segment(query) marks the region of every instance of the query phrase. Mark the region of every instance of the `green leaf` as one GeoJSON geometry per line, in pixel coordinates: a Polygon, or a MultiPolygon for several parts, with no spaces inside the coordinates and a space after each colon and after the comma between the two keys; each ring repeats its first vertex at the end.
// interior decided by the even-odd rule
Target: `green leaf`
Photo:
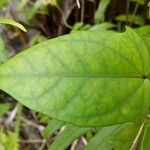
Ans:
{"type": "Polygon", "coordinates": [[[112,126],[108,127],[105,127],[101,129],[100,130],[96,135],[87,145],[84,150],[114,150],[126,150],[130,149],[133,141],[134,140],[139,128],[132,123],[124,123],[126,124],[112,126]],[[122,145],[123,142],[123,147],[122,145]]]}
{"type": "Polygon", "coordinates": [[[28,5],[29,0],[21,0],[17,8],[18,11],[20,12],[20,11],[24,14],[26,19],[29,21],[33,18],[35,14],[41,14],[48,15],[49,13],[47,4],[48,5],[49,5],[49,1],[45,0],[40,0],[34,1],[30,7],[28,5]]]}
{"type": "Polygon", "coordinates": [[[138,4],[144,5],[146,1],[144,0],[136,0],[138,4]]]}
{"type": "Polygon", "coordinates": [[[137,32],[135,33],[139,33],[137,34],[140,35],[146,45],[149,50],[150,53],[150,25],[146,25],[135,29],[133,29],[137,32]]]}
{"type": "Polygon", "coordinates": [[[139,149],[142,150],[148,150],[149,149],[150,139],[150,120],[147,120],[145,123],[144,127],[144,131],[143,136],[141,140],[140,147],[139,149]]]}
{"type": "MultiPolygon", "coordinates": [[[[131,14],[129,14],[128,17],[128,21],[133,23],[137,25],[144,25],[144,20],[141,16],[137,15],[134,15],[134,16],[131,14]]],[[[116,20],[121,22],[125,22],[126,20],[126,15],[120,15],[116,17],[116,20]]]]}
{"type": "Polygon", "coordinates": [[[113,24],[108,22],[103,22],[103,23],[95,25],[90,28],[90,30],[108,30],[114,28],[112,27],[116,27],[117,26],[113,24]]]}
{"type": "Polygon", "coordinates": [[[4,130],[0,128],[0,149],[3,150],[19,150],[19,146],[18,141],[16,134],[12,132],[8,132],[7,134],[3,131],[4,130]]]}
{"type": "Polygon", "coordinates": [[[73,26],[71,32],[71,33],[74,32],[78,31],[83,27],[83,23],[81,22],[76,22],[73,26]]]}
{"type": "Polygon", "coordinates": [[[5,6],[11,1],[9,0],[1,0],[0,3],[0,9],[1,9],[5,6]]]}
{"type": "Polygon", "coordinates": [[[105,12],[107,7],[111,0],[101,0],[99,4],[98,8],[95,14],[95,22],[97,23],[104,22],[105,18],[105,12]]]}
{"type": "Polygon", "coordinates": [[[52,119],[46,128],[45,128],[44,132],[44,136],[45,138],[49,138],[50,134],[51,135],[61,127],[64,123],[64,122],[58,120],[52,119]]]}
{"type": "Polygon", "coordinates": [[[0,104],[0,117],[5,113],[7,112],[10,107],[10,104],[8,103],[4,103],[6,104],[0,104]]]}
{"type": "Polygon", "coordinates": [[[50,150],[64,150],[76,139],[91,129],[89,128],[81,128],[71,125],[67,125],[64,131],[58,135],[58,136],[52,144],[49,149],[50,150]]]}
{"type": "Polygon", "coordinates": [[[0,18],[0,24],[6,24],[15,26],[19,28],[25,32],[27,32],[27,31],[24,27],[24,26],[17,22],[13,20],[4,18],[0,18]]]}
{"type": "Polygon", "coordinates": [[[144,5],[146,1],[144,0],[131,0],[134,1],[141,5],[144,5]]]}
{"type": "Polygon", "coordinates": [[[4,42],[1,36],[0,37],[0,63],[1,63],[7,60],[8,58],[8,57],[5,47],[4,42]]]}
{"type": "Polygon", "coordinates": [[[105,126],[128,122],[141,123],[148,112],[150,103],[149,101],[150,93],[150,77],[149,73],[150,59],[149,53],[145,45],[141,39],[131,28],[127,28],[127,31],[123,33],[118,33],[107,31],[88,31],[78,32],[43,42],[17,55],[2,65],[0,67],[0,89],[4,91],[26,106],[32,109],[45,114],[53,118],[71,123],[78,126],[105,126]]]}
{"type": "Polygon", "coordinates": [[[17,10],[19,11],[23,10],[26,5],[27,5],[28,1],[29,0],[20,0],[19,5],[18,3],[17,10]]]}

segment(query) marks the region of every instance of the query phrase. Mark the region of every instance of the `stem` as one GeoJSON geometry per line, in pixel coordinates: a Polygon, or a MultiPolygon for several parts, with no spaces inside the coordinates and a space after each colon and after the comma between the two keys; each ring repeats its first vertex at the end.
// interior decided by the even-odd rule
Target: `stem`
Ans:
{"type": "Polygon", "coordinates": [[[125,15],[126,13],[126,26],[128,23],[128,18],[130,5],[130,0],[126,0],[127,4],[126,9],[125,15]]]}
{"type": "Polygon", "coordinates": [[[76,0],[76,2],[79,9],[81,7],[80,4],[79,0],[76,0]]]}
{"type": "Polygon", "coordinates": [[[22,111],[23,107],[22,104],[18,103],[18,110],[16,118],[15,127],[15,132],[18,139],[19,139],[19,135],[20,129],[21,119],[22,111]]]}
{"type": "Polygon", "coordinates": [[[120,31],[121,31],[121,22],[118,22],[117,26],[117,30],[120,31]]]}
{"type": "Polygon", "coordinates": [[[137,2],[133,12],[130,22],[130,27],[132,24],[132,22],[135,15],[138,9],[139,5],[137,2]]]}
{"type": "Polygon", "coordinates": [[[83,24],[84,20],[84,16],[85,6],[85,1],[84,0],[80,1],[82,2],[81,15],[81,21],[83,24]]]}
{"type": "Polygon", "coordinates": [[[64,25],[70,29],[72,29],[72,25],[71,27],[67,22],[66,19],[62,10],[59,6],[56,6],[57,8],[60,12],[61,13],[64,24],[64,25]]]}
{"type": "Polygon", "coordinates": [[[139,140],[140,137],[142,133],[144,127],[145,121],[144,119],[144,121],[140,127],[140,128],[137,135],[136,134],[136,138],[135,138],[131,147],[130,150],[136,150],[139,140]]]}

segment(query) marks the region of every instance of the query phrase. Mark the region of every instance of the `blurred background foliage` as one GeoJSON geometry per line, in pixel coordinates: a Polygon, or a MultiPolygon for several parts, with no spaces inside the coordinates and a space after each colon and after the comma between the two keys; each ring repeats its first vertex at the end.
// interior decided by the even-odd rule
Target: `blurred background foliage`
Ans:
{"type": "MultiPolygon", "coordinates": [[[[18,27],[7,25],[8,26],[0,25],[0,63],[4,62],[15,55],[19,52],[25,49],[43,41],[49,39],[73,32],[84,30],[107,30],[115,32],[120,32],[124,31],[126,25],[131,26],[142,38],[150,50],[150,4],[149,0],[0,0],[0,17],[14,20],[21,23],[27,30],[27,32],[22,32],[18,27]]],[[[53,119],[41,114],[28,109],[17,103],[12,97],[1,91],[0,94],[0,150],[66,150],[64,149],[73,150],[129,150],[132,146],[132,150],[148,150],[149,148],[150,126],[148,118],[142,128],[131,123],[127,123],[126,124],[100,128],[82,128],[74,126],[58,120],[53,119]],[[141,128],[140,136],[133,146],[133,142],[141,128]]]]}

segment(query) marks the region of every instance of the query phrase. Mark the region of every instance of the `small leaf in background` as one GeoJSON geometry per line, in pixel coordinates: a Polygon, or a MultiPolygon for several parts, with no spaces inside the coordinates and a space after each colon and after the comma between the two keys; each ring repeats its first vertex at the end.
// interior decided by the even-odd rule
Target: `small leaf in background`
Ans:
{"type": "Polygon", "coordinates": [[[79,30],[83,27],[83,23],[82,22],[78,22],[74,24],[72,28],[71,33],[72,33],[79,30]]]}
{"type": "Polygon", "coordinates": [[[37,34],[36,35],[32,37],[31,41],[29,42],[29,46],[32,46],[36,44],[44,41],[48,39],[49,38],[45,38],[47,37],[40,35],[39,33],[37,34]]]}
{"type": "Polygon", "coordinates": [[[5,62],[8,58],[8,56],[7,51],[6,51],[4,42],[1,36],[0,37],[0,63],[1,63],[5,62]]]}
{"type": "Polygon", "coordinates": [[[67,125],[65,129],[60,133],[50,147],[49,150],[64,150],[70,145],[71,145],[72,142],[79,137],[91,129],[89,128],[81,128],[71,125],[67,125]]]}
{"type": "Polygon", "coordinates": [[[52,119],[49,123],[47,127],[45,129],[43,135],[44,133],[44,138],[47,138],[45,139],[49,138],[50,134],[51,135],[61,127],[64,123],[64,122],[58,120],[52,119]]]}
{"type": "Polygon", "coordinates": [[[145,4],[145,0],[131,0],[136,2],[140,5],[141,5],[145,4]]]}
{"type": "Polygon", "coordinates": [[[4,148],[1,150],[19,150],[19,146],[17,137],[15,133],[9,132],[7,134],[5,133],[4,132],[0,127],[0,148],[4,148]]]}
{"type": "Polygon", "coordinates": [[[48,6],[48,2],[45,0],[38,0],[33,3],[32,4],[30,7],[25,7],[28,5],[29,1],[30,0],[21,0],[21,1],[18,6],[17,9],[18,12],[22,12],[25,16],[25,18],[29,21],[34,18],[34,15],[37,14],[44,14],[48,15],[49,14],[47,4],[48,6]]]}
{"type": "MultiPolygon", "coordinates": [[[[33,10],[34,8],[35,12],[35,13],[48,14],[47,4],[48,5],[49,4],[49,0],[39,0],[35,2],[33,10]]],[[[53,0],[54,1],[56,0],[53,0]]],[[[50,0],[50,1],[51,1],[51,0],[50,0]]]]}
{"type": "Polygon", "coordinates": [[[103,23],[95,25],[94,25],[89,29],[92,30],[108,30],[113,28],[117,26],[113,24],[108,22],[103,22],[103,23]]]}
{"type": "Polygon", "coordinates": [[[18,3],[17,10],[19,11],[23,10],[25,6],[28,2],[30,0],[20,0],[19,5],[18,3]]]}
{"type": "Polygon", "coordinates": [[[104,23],[96,24],[92,26],[89,24],[84,25],[81,23],[76,23],[73,27],[72,31],[70,32],[72,33],[76,31],[81,31],[96,30],[108,30],[113,28],[117,26],[116,25],[112,23],[108,22],[102,22],[104,23]]]}
{"type": "MultiPolygon", "coordinates": [[[[47,123],[49,122],[50,118],[50,117],[46,115],[41,113],[37,113],[37,117],[39,121],[40,119],[40,122],[47,123]]],[[[35,111],[34,113],[36,113],[35,111]]]]}
{"type": "Polygon", "coordinates": [[[11,105],[8,103],[3,103],[5,104],[0,104],[0,117],[9,110],[9,109],[11,105]]]}
{"type": "Polygon", "coordinates": [[[85,24],[87,25],[83,25],[80,29],[79,27],[79,31],[86,31],[90,29],[91,27],[91,25],[89,24],[85,24]]]}
{"type": "Polygon", "coordinates": [[[105,127],[100,129],[100,131],[90,140],[92,141],[88,141],[90,142],[85,146],[84,150],[93,150],[91,149],[96,150],[109,150],[113,148],[111,144],[110,146],[107,142],[107,137],[108,137],[115,132],[115,130],[120,126],[116,125],[118,126],[105,127]]]}
{"type": "Polygon", "coordinates": [[[112,126],[108,127],[104,127],[100,129],[100,130],[87,145],[84,150],[113,150],[111,149],[118,150],[126,150],[130,149],[131,145],[135,138],[138,131],[139,127],[136,126],[132,123],[124,123],[126,124],[112,126]]]}
{"type": "Polygon", "coordinates": [[[57,0],[45,0],[45,2],[55,6],[57,6],[57,0]]]}
{"type": "Polygon", "coordinates": [[[150,88],[149,75],[150,58],[148,50],[141,39],[131,28],[127,28],[127,31],[122,33],[118,33],[107,31],[95,31],[77,32],[64,36],[43,42],[19,54],[0,66],[0,89],[11,95],[17,100],[32,109],[47,115],[53,118],[74,124],[74,125],[87,127],[92,126],[104,126],[113,125],[126,122],[133,122],[137,124],[141,123],[147,114],[149,109],[149,92],[150,88]]]}
{"type": "Polygon", "coordinates": [[[136,125],[132,123],[126,123],[124,124],[118,126],[118,127],[113,134],[110,135],[107,139],[107,143],[108,145],[112,145],[113,146],[115,150],[126,150],[130,149],[132,145],[134,140],[135,140],[136,135],[137,135],[140,128],[140,126],[138,125],[136,125]],[[122,144],[123,142],[123,146],[122,144]]]}
{"type": "Polygon", "coordinates": [[[111,0],[101,0],[99,4],[99,6],[95,14],[95,23],[97,23],[104,22],[105,18],[105,12],[107,7],[111,0]]]}
{"type": "Polygon", "coordinates": [[[4,18],[0,18],[0,24],[5,24],[12,25],[19,28],[25,32],[27,32],[27,31],[24,26],[17,22],[13,20],[4,18]]]}
{"type": "Polygon", "coordinates": [[[1,0],[0,3],[0,9],[1,9],[8,4],[11,0],[1,0]]]}
{"type": "Polygon", "coordinates": [[[139,150],[149,150],[150,146],[150,120],[146,120],[144,126],[143,135],[140,140],[141,142],[139,148],[139,150]]]}
{"type": "MultiPolygon", "coordinates": [[[[144,26],[144,20],[141,16],[137,15],[132,16],[134,15],[128,15],[128,21],[134,24],[142,26],[143,24],[144,26]]],[[[126,15],[120,15],[116,17],[116,20],[121,22],[125,22],[126,20],[126,15]]]]}

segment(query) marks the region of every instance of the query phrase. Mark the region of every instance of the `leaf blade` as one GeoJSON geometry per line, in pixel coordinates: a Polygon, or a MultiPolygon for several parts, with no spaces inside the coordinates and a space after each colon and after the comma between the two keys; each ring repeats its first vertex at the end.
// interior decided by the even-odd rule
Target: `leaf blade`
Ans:
{"type": "Polygon", "coordinates": [[[41,112],[59,120],[62,120],[80,126],[103,126],[116,124],[130,121],[137,123],[142,121],[148,110],[149,102],[148,103],[149,80],[143,78],[143,75],[147,75],[149,72],[149,66],[150,60],[148,51],[142,41],[135,32],[128,28],[125,33],[116,33],[104,31],[98,32],[91,31],[87,32],[80,32],[72,34],[48,41],[42,43],[18,55],[1,66],[0,71],[0,88],[14,97],[25,105],[37,111],[41,112]],[[137,108],[137,112],[133,111],[137,108]]]}
{"type": "Polygon", "coordinates": [[[120,149],[125,150],[130,149],[130,148],[135,137],[138,131],[139,127],[134,125],[133,123],[124,123],[126,124],[112,126],[106,127],[101,128],[100,130],[86,146],[84,149],[85,150],[89,150],[93,149],[96,150],[108,150],[113,149],[118,150],[120,149]],[[122,146],[122,143],[124,143],[124,146],[122,146]]]}
{"type": "Polygon", "coordinates": [[[25,32],[27,32],[27,31],[24,26],[17,22],[13,20],[5,18],[0,18],[0,24],[6,24],[15,26],[19,28],[25,32]]]}
{"type": "Polygon", "coordinates": [[[67,125],[63,132],[58,135],[58,136],[49,148],[49,150],[56,150],[60,149],[58,150],[63,150],[67,148],[73,141],[85,133],[91,129],[89,128],[80,128],[75,126],[69,125],[67,125]]]}

